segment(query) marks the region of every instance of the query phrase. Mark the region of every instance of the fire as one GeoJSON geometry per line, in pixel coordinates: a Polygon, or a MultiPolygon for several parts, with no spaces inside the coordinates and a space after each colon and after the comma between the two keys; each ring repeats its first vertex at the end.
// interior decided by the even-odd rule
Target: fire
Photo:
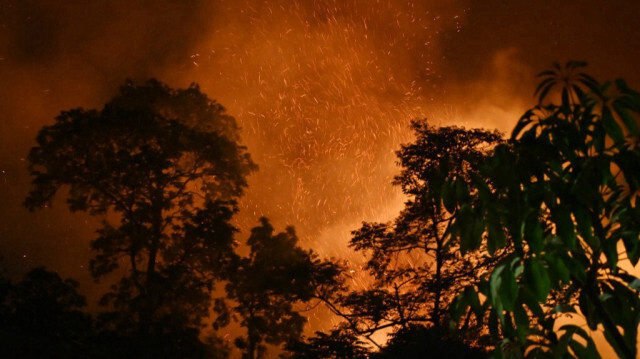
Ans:
{"type": "Polygon", "coordinates": [[[462,12],[445,15],[417,2],[377,1],[374,7],[367,2],[333,0],[299,1],[221,1],[218,29],[196,48],[189,60],[197,62],[186,73],[166,75],[195,80],[209,96],[224,104],[242,126],[244,140],[261,170],[251,178],[238,221],[241,228],[250,228],[261,214],[270,217],[277,226],[294,225],[307,244],[331,255],[337,255],[335,247],[345,250],[346,236],[363,220],[386,220],[379,215],[387,208],[399,209],[404,198],[390,184],[397,170],[394,153],[400,143],[410,141],[408,123],[413,118],[428,117],[441,90],[438,85],[436,36],[439,32],[459,26],[462,12]],[[327,239],[326,233],[340,226],[342,233],[327,239]]]}
{"type": "MultiPolygon", "coordinates": [[[[178,82],[185,79],[199,83],[206,94],[222,103],[241,125],[243,138],[260,169],[249,179],[249,187],[242,201],[237,223],[245,236],[260,216],[268,216],[277,229],[292,224],[305,245],[323,256],[348,260],[353,288],[363,288],[371,281],[363,269],[363,257],[347,248],[351,231],[360,227],[362,221],[389,221],[402,209],[405,198],[391,183],[398,170],[395,153],[401,144],[412,140],[408,122],[416,118],[431,118],[438,124],[454,123],[472,114],[456,110],[447,101],[461,102],[448,97],[440,70],[444,62],[438,39],[444,30],[455,35],[464,26],[465,8],[407,1],[379,0],[375,2],[328,0],[224,1],[220,3],[213,34],[202,34],[204,39],[192,52],[186,63],[196,62],[183,73],[168,72],[161,77],[178,82]]],[[[326,316],[315,313],[310,318],[315,329],[329,325],[326,316]]],[[[509,57],[505,55],[496,60],[493,71],[501,71],[509,57]]],[[[512,114],[513,105],[498,114],[515,120],[520,113],[512,114]]],[[[479,98],[486,90],[479,84],[473,93],[479,98]]],[[[492,90],[492,96],[503,89],[492,90]]]]}

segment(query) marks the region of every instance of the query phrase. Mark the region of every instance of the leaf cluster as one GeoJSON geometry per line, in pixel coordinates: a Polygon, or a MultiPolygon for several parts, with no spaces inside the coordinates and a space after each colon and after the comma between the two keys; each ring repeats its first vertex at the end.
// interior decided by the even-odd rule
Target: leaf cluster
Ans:
{"type": "Polygon", "coordinates": [[[247,241],[250,251],[248,257],[238,257],[233,273],[229,274],[226,289],[227,297],[233,304],[230,317],[223,301],[218,300],[216,308],[219,315],[215,324],[219,326],[226,324],[232,317],[248,330],[246,336],[236,338],[235,343],[244,353],[247,358],[262,358],[266,352],[265,344],[279,345],[284,342],[294,342],[300,337],[306,320],[296,305],[308,302],[317,297],[318,293],[331,291],[340,285],[339,279],[341,270],[337,265],[329,261],[321,260],[312,250],[305,250],[298,246],[298,239],[293,228],[289,227],[283,232],[274,234],[274,228],[266,218],[260,218],[260,225],[252,229],[251,234],[247,241]]]}
{"type": "Polygon", "coordinates": [[[561,71],[548,71],[541,74],[543,80],[538,90],[541,104],[526,112],[515,127],[509,143],[500,145],[481,168],[480,177],[465,179],[466,186],[478,188],[478,201],[461,200],[456,205],[466,209],[474,224],[456,217],[454,225],[457,241],[466,248],[475,249],[485,242],[488,248],[514,247],[514,252],[502,260],[480,284],[462,293],[456,306],[475,307],[479,317],[488,313],[492,335],[499,342],[497,354],[522,353],[532,357],[560,356],[597,357],[591,336],[577,325],[565,325],[557,331],[554,326],[558,317],[579,310],[592,331],[603,325],[606,338],[620,357],[636,357],[636,338],[640,306],[635,278],[621,267],[621,259],[627,259],[634,267],[639,261],[640,212],[636,205],[640,171],[640,150],[638,146],[637,116],[640,112],[640,96],[622,81],[600,84],[586,74],[567,75],[582,67],[582,63],[571,62],[561,71]],[[544,102],[550,90],[560,84],[560,103],[544,102]],[[485,298],[481,307],[478,294],[485,298]]]}

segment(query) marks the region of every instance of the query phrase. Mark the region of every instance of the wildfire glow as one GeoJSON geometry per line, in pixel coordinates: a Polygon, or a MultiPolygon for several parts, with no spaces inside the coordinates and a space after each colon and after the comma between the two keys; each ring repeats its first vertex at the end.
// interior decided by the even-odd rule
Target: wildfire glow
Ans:
{"type": "Polygon", "coordinates": [[[327,238],[339,227],[347,233],[362,220],[380,220],[382,212],[392,215],[401,205],[402,199],[390,183],[396,171],[394,152],[400,143],[409,141],[408,124],[411,119],[436,112],[431,108],[439,93],[435,40],[439,32],[446,28],[460,26],[459,17],[464,10],[446,17],[430,8],[410,2],[399,5],[396,1],[377,1],[376,6],[363,2],[325,1],[222,1],[220,7],[224,20],[217,30],[201,43],[191,59],[194,63],[185,77],[196,80],[210,96],[220,101],[241,123],[245,142],[261,170],[250,180],[249,192],[243,201],[239,223],[244,228],[253,225],[259,216],[268,215],[277,225],[294,224],[300,235],[316,248],[319,244],[329,255],[337,255],[336,248],[344,248],[344,243],[337,244],[338,238],[327,238]]]}
{"type": "MultiPolygon", "coordinates": [[[[198,82],[206,94],[222,103],[241,124],[243,139],[260,168],[250,179],[237,221],[244,234],[256,223],[258,216],[268,216],[278,228],[293,224],[305,244],[324,256],[346,259],[350,265],[353,288],[364,288],[369,281],[362,268],[363,257],[347,248],[351,231],[358,228],[362,221],[386,221],[395,217],[402,208],[405,199],[391,183],[397,171],[395,152],[401,144],[412,140],[408,122],[415,118],[428,118],[437,124],[453,124],[468,116],[466,110],[451,106],[439,69],[445,61],[437,40],[444,30],[454,35],[462,29],[465,8],[449,9],[433,3],[379,0],[373,5],[368,2],[335,0],[284,1],[221,1],[216,31],[206,36],[189,59],[190,66],[186,73],[165,73],[163,78],[198,82]]],[[[517,110],[491,105],[482,108],[486,116],[493,116],[490,123],[478,121],[464,124],[468,126],[493,127],[505,118],[517,119],[517,110]]],[[[321,312],[315,311],[309,315],[311,329],[327,328],[337,322],[321,312]]],[[[487,89],[477,86],[473,91],[476,104],[484,99],[487,89]]],[[[503,54],[495,62],[493,71],[501,71],[510,54],[503,54]]],[[[385,333],[378,333],[377,339],[384,343],[385,333]]],[[[493,96],[504,89],[492,88],[493,96]]]]}

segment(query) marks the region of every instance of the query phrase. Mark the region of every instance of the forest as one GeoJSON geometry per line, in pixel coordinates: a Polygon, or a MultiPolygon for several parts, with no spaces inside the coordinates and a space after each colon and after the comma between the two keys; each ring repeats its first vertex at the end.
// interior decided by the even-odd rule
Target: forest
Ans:
{"type": "Polygon", "coordinates": [[[221,104],[211,99],[196,85],[176,90],[155,79],[144,82],[127,81],[102,109],[73,109],[60,112],[52,125],[42,127],[28,156],[32,185],[24,204],[30,211],[45,211],[55,197],[64,198],[69,211],[86,213],[102,222],[91,241],[92,258],[86,258],[93,280],[105,284],[98,311],[88,309],[78,281],[43,267],[32,269],[19,281],[0,276],[0,334],[3,357],[12,358],[344,358],[601,358],[591,333],[600,330],[619,358],[636,358],[640,310],[640,279],[632,273],[640,258],[640,209],[636,202],[640,187],[640,94],[620,79],[601,82],[584,73],[585,63],[572,61],[539,74],[535,105],[523,114],[508,137],[495,130],[433,125],[427,119],[412,120],[413,140],[395,151],[400,172],[391,183],[407,197],[403,207],[391,222],[365,222],[351,232],[350,247],[365,260],[368,279],[364,285],[354,286],[348,265],[340,258],[325,258],[300,243],[294,227],[275,229],[268,218],[255,218],[255,225],[245,237],[233,223],[250,174],[260,170],[241,141],[242,130],[221,104]],[[333,328],[311,332],[307,327],[308,316],[319,311],[333,318],[333,328]]]}

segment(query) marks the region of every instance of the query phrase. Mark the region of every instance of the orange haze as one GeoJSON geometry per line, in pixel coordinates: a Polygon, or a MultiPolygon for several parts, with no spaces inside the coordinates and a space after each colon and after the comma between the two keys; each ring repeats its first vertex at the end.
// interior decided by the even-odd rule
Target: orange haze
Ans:
{"type": "Polygon", "coordinates": [[[636,59],[640,58],[640,4],[629,0],[558,2],[542,0],[534,7],[530,2],[490,0],[235,0],[83,1],[0,0],[0,209],[0,250],[9,273],[15,275],[40,264],[80,279],[91,300],[96,298],[86,267],[95,220],[81,214],[70,215],[60,200],[54,202],[54,209],[30,214],[20,207],[29,187],[25,158],[39,128],[50,123],[59,111],[75,107],[96,108],[107,102],[127,76],[137,80],[154,77],[180,88],[197,81],[205,93],[222,103],[241,125],[243,140],[261,169],[251,177],[237,222],[244,235],[260,216],[269,216],[277,228],[294,225],[304,244],[324,255],[348,259],[359,271],[358,257],[348,250],[349,233],[363,221],[383,221],[393,218],[405,200],[390,183],[397,170],[394,152],[400,144],[412,140],[408,128],[410,119],[426,117],[435,124],[495,128],[507,133],[520,114],[533,103],[534,74],[556,60],[583,59],[591,62],[594,75],[607,77],[624,76],[637,88],[640,82],[636,59]]]}

